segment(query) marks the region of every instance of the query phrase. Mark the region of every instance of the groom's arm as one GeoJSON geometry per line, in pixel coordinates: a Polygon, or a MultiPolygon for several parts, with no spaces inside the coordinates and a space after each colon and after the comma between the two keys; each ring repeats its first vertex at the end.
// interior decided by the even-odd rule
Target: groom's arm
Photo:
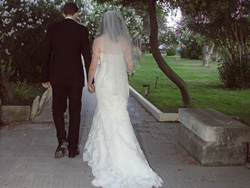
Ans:
{"type": "Polygon", "coordinates": [[[84,29],[83,39],[81,43],[81,50],[84,60],[86,72],[87,75],[86,76],[88,81],[88,74],[91,61],[90,43],[89,42],[89,32],[87,28],[85,26],[84,29]]]}
{"type": "Polygon", "coordinates": [[[50,77],[49,79],[50,72],[51,54],[52,54],[51,41],[51,28],[52,27],[48,26],[45,38],[43,43],[42,54],[41,61],[42,59],[41,70],[41,81],[42,83],[46,83],[50,82],[50,77]]]}

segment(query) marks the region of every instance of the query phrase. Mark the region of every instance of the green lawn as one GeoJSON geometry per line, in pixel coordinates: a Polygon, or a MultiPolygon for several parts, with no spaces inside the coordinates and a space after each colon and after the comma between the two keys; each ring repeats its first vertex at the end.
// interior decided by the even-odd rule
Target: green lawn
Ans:
{"type": "MultiPolygon", "coordinates": [[[[194,107],[199,108],[212,108],[223,113],[232,116],[240,117],[240,121],[250,126],[250,89],[238,90],[240,89],[228,89],[224,88],[223,84],[219,79],[216,62],[210,62],[208,67],[202,67],[202,60],[190,60],[172,56],[173,57],[166,57],[165,60],[171,67],[187,84],[194,107]]],[[[142,87],[143,84],[150,84],[150,91],[147,99],[163,112],[177,112],[179,108],[183,105],[180,91],[161,71],[158,67],[152,55],[144,55],[139,68],[135,73],[132,79],[130,74],[130,85],[145,97],[145,88],[142,87]],[[157,87],[155,90],[155,82],[158,75],[158,80],[157,87]]]]}

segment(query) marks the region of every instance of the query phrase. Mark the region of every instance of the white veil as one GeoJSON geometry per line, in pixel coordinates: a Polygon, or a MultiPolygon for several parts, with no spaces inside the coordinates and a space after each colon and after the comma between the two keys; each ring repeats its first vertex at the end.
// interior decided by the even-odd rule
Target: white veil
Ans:
{"type": "MultiPolygon", "coordinates": [[[[116,11],[112,10],[109,10],[103,14],[102,20],[98,28],[96,38],[101,38],[101,44],[102,52],[108,54],[119,54],[124,53],[124,56],[127,64],[133,64],[134,66],[134,58],[132,40],[124,20],[120,13],[116,11]]],[[[95,46],[96,44],[96,39],[93,45],[93,51],[97,51],[95,46]]],[[[98,42],[100,45],[100,40],[98,42]]]]}

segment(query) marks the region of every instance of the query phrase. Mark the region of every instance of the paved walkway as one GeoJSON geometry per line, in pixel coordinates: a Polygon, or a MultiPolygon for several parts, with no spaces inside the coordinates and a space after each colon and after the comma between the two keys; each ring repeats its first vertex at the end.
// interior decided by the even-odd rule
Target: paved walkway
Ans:
{"type": "MultiPolygon", "coordinates": [[[[25,123],[18,125],[6,126],[0,129],[0,188],[93,188],[91,181],[93,177],[90,169],[85,162],[82,161],[82,153],[72,160],[67,157],[60,159],[54,159],[54,152],[57,146],[56,134],[51,115],[51,100],[46,106],[42,113],[37,117],[33,123],[25,123]]],[[[128,107],[132,123],[139,140],[152,168],[161,176],[164,182],[163,188],[250,188],[250,170],[245,167],[203,167],[196,163],[194,159],[177,143],[177,130],[180,123],[158,122],[132,97],[130,97],[128,107]]],[[[92,120],[96,103],[95,95],[92,95],[85,91],[83,92],[83,105],[81,125],[80,148],[82,152],[92,120]]],[[[65,117],[68,122],[68,115],[65,117]]]]}

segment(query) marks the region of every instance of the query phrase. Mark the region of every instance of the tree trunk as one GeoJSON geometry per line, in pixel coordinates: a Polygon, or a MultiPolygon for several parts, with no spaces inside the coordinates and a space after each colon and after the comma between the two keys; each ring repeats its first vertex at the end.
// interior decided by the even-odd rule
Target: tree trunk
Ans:
{"type": "Polygon", "coordinates": [[[205,67],[209,65],[209,63],[210,57],[213,51],[214,45],[213,43],[211,46],[207,46],[207,44],[205,41],[203,44],[203,66],[205,66],[205,67]]]}
{"type": "Polygon", "coordinates": [[[148,0],[148,9],[150,17],[150,44],[153,56],[162,72],[180,89],[182,96],[183,102],[183,106],[187,108],[192,107],[192,103],[191,100],[186,83],[173,71],[165,61],[161,55],[160,50],[159,52],[158,33],[158,28],[156,14],[156,0],[148,0]]]}
{"type": "Polygon", "coordinates": [[[9,81],[4,74],[0,74],[0,85],[2,88],[6,96],[9,103],[14,104],[17,102],[17,99],[16,99],[11,87],[9,81]]]}
{"type": "Polygon", "coordinates": [[[213,51],[212,57],[212,61],[218,62],[218,45],[215,45],[213,51]]]}

